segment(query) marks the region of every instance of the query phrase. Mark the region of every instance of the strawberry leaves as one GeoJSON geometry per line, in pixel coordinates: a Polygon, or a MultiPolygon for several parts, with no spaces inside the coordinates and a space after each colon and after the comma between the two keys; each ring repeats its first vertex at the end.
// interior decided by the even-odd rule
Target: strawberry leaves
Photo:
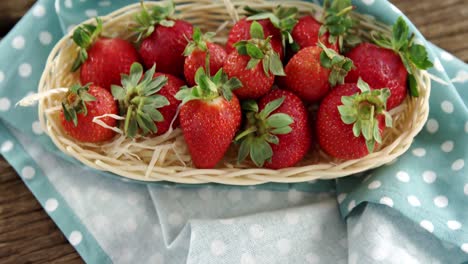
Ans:
{"type": "Polygon", "coordinates": [[[360,78],[358,81],[358,88],[362,91],[350,96],[343,96],[341,99],[343,105],[337,106],[342,120],[345,124],[353,124],[353,133],[355,137],[359,137],[362,134],[366,141],[366,146],[370,154],[374,151],[375,143],[382,144],[382,138],[380,133],[378,115],[385,115],[385,123],[386,127],[392,127],[392,118],[386,110],[387,101],[391,94],[389,88],[377,89],[371,90],[368,84],[360,78]]]}
{"type": "Polygon", "coordinates": [[[248,6],[244,7],[244,10],[247,11],[250,15],[246,20],[256,20],[269,19],[272,24],[278,29],[280,30],[282,38],[282,43],[283,47],[286,47],[286,43],[293,44],[294,42],[291,33],[294,27],[298,22],[297,16],[298,14],[298,9],[295,7],[283,7],[279,5],[271,12],[263,10],[255,9],[248,6]]]}
{"type": "Polygon", "coordinates": [[[353,61],[345,56],[339,54],[335,51],[326,47],[323,43],[319,42],[318,45],[323,50],[320,55],[320,62],[323,67],[331,70],[329,78],[329,82],[333,88],[335,86],[338,84],[343,84],[346,77],[348,73],[354,66],[353,61]]]}
{"type": "Polygon", "coordinates": [[[142,65],[138,63],[133,63],[129,75],[122,75],[122,86],[112,85],[111,88],[112,94],[119,103],[121,115],[125,116],[124,131],[125,135],[130,138],[135,138],[140,128],[144,136],[145,134],[157,133],[158,129],[155,122],[160,122],[165,119],[157,109],[169,105],[167,98],[157,93],[166,85],[168,80],[166,76],[161,76],[154,78],[155,70],[155,65],[143,75],[143,69],[142,65]]]}
{"type": "Polygon", "coordinates": [[[101,18],[96,18],[96,25],[90,24],[85,24],[78,27],[73,33],[72,38],[74,42],[79,48],[78,54],[72,66],[71,71],[75,73],[88,58],[87,50],[91,47],[95,40],[98,38],[102,31],[103,24],[101,18]]]}
{"type": "Polygon", "coordinates": [[[279,54],[273,50],[270,42],[271,38],[270,36],[265,39],[264,32],[262,26],[258,22],[254,21],[251,25],[250,30],[251,39],[249,40],[240,41],[234,44],[234,46],[237,50],[239,54],[244,55],[251,57],[251,58],[247,65],[247,69],[253,69],[261,62],[266,76],[269,76],[270,73],[277,76],[285,76],[285,74],[281,60],[279,54]]]}
{"type": "Polygon", "coordinates": [[[96,100],[96,98],[90,94],[88,92],[90,84],[83,85],[85,86],[77,85],[73,85],[69,90],[66,96],[66,100],[62,103],[62,107],[64,115],[66,121],[72,121],[75,127],[78,125],[78,119],[77,114],[83,114],[85,117],[88,113],[86,103],[91,102],[96,100]]]}
{"type": "Polygon", "coordinates": [[[184,51],[184,56],[188,56],[198,49],[204,52],[208,51],[208,49],[207,42],[211,42],[215,34],[214,32],[207,32],[206,34],[202,34],[200,28],[196,27],[195,26],[193,34],[192,39],[191,41],[190,39],[184,51]]]}
{"type": "Polygon", "coordinates": [[[285,97],[281,97],[273,101],[269,102],[261,112],[259,112],[259,108],[256,102],[252,100],[249,100],[242,102],[242,108],[246,113],[247,126],[245,130],[237,135],[235,139],[236,143],[240,144],[238,155],[238,163],[242,162],[249,156],[256,166],[263,167],[265,162],[271,160],[273,155],[273,151],[270,144],[279,144],[279,139],[277,135],[289,134],[292,130],[291,125],[294,121],[291,116],[283,113],[279,113],[271,114],[283,104],[285,97]]]}
{"type": "MultiPolygon", "coordinates": [[[[243,86],[240,80],[236,78],[229,78],[222,68],[212,77],[210,77],[209,73],[206,73],[202,66],[197,71],[195,76],[195,80],[196,86],[190,88],[186,87],[182,87],[180,91],[175,95],[175,98],[183,102],[180,104],[183,105],[192,100],[212,100],[219,97],[219,96],[223,96],[226,100],[230,101],[233,95],[232,91],[243,86]]],[[[209,68],[209,65],[206,66],[209,68]]]]}
{"type": "Polygon", "coordinates": [[[332,44],[338,43],[340,51],[343,51],[344,43],[345,41],[351,45],[359,42],[359,39],[355,36],[348,35],[348,30],[354,26],[354,22],[349,14],[354,8],[352,5],[351,0],[333,0],[331,4],[326,0],[323,5],[324,9],[323,20],[323,24],[320,29],[319,34],[321,36],[328,32],[329,32],[329,37],[328,41],[332,44]]]}
{"type": "Polygon", "coordinates": [[[417,69],[424,70],[430,68],[434,65],[429,59],[427,51],[424,46],[414,43],[414,32],[409,37],[409,28],[403,17],[399,17],[394,25],[392,29],[392,37],[390,38],[381,34],[373,33],[372,36],[375,43],[384,48],[391,49],[398,53],[409,75],[408,81],[411,96],[415,97],[420,96],[417,87],[417,83],[414,74],[417,69]]]}
{"type": "Polygon", "coordinates": [[[138,35],[136,42],[140,42],[142,39],[146,38],[151,35],[154,31],[156,26],[159,25],[167,27],[172,27],[175,22],[167,18],[174,14],[175,10],[175,3],[171,0],[166,6],[158,5],[153,7],[152,10],[148,11],[144,4],[144,1],[141,1],[141,5],[142,11],[135,16],[135,19],[138,25],[134,30],[138,35]]]}

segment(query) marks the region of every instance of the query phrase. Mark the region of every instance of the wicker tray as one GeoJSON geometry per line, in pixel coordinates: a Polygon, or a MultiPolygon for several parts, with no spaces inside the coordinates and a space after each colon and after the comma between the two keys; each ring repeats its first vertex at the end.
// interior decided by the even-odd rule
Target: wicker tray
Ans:
{"type": "MultiPolygon", "coordinates": [[[[394,127],[385,131],[382,145],[379,150],[363,158],[349,161],[332,160],[315,145],[309,155],[295,167],[278,170],[255,168],[250,163],[236,164],[236,157],[234,149],[229,150],[225,158],[216,169],[198,169],[191,167],[191,160],[180,129],[176,129],[162,136],[132,140],[118,136],[111,142],[99,144],[79,143],[70,138],[62,129],[58,116],[65,89],[58,87],[67,87],[79,82],[79,73],[71,74],[69,70],[78,49],[70,39],[71,32],[55,45],[49,57],[38,88],[39,93],[48,93],[47,97],[41,99],[39,103],[39,119],[43,128],[60,150],[93,168],[113,173],[124,177],[142,181],[167,181],[191,184],[196,184],[212,182],[235,185],[251,185],[269,182],[281,182],[286,183],[338,178],[375,168],[392,161],[409,149],[414,138],[422,128],[427,119],[429,110],[430,79],[426,71],[417,71],[416,76],[420,93],[418,98],[408,97],[402,105],[392,110],[394,127]]],[[[302,15],[311,13],[320,14],[321,7],[305,1],[241,1],[235,0],[215,1],[207,0],[193,1],[175,0],[177,13],[177,17],[188,21],[199,27],[204,31],[218,31],[215,41],[224,44],[229,29],[244,13],[242,7],[246,5],[256,8],[274,8],[279,4],[297,7],[302,15]]],[[[130,29],[135,25],[134,15],[142,9],[138,3],[116,11],[102,18],[106,36],[116,36],[126,39],[132,39],[133,34],[130,29]]],[[[375,20],[369,16],[353,13],[354,18],[360,21],[359,29],[355,33],[366,39],[370,39],[370,31],[376,31],[388,35],[391,31],[390,27],[375,20]]],[[[154,2],[147,2],[148,7],[159,4],[154,2]]],[[[83,23],[94,23],[93,19],[83,23]]]]}

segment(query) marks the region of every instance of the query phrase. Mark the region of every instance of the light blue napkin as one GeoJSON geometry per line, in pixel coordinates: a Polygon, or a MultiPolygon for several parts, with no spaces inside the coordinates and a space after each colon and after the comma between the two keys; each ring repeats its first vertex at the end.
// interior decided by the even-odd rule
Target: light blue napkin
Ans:
{"type": "MultiPolygon", "coordinates": [[[[57,150],[41,130],[37,120],[37,108],[15,108],[14,104],[26,95],[35,90],[49,52],[67,29],[89,17],[106,14],[133,1],[123,0],[102,1],[80,0],[40,0],[0,44],[0,151],[17,171],[45,209],[85,260],[90,263],[378,263],[460,263],[468,260],[468,178],[465,164],[467,160],[468,114],[466,106],[467,99],[468,67],[462,62],[431,44],[427,44],[435,62],[435,69],[429,71],[444,83],[432,82],[430,119],[410,150],[395,163],[376,170],[336,181],[320,181],[298,184],[268,184],[263,186],[242,188],[214,185],[191,187],[167,184],[137,184],[115,176],[108,177],[67,158],[57,150]]],[[[401,13],[391,4],[382,0],[354,1],[360,12],[371,14],[388,23],[392,23],[401,13]]],[[[422,43],[424,39],[417,33],[422,43]]]]}

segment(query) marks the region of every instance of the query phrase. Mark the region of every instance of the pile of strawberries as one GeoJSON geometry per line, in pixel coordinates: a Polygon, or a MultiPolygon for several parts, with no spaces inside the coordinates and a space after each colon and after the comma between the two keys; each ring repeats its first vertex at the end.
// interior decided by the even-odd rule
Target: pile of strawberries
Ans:
{"type": "Polygon", "coordinates": [[[143,5],[143,11],[134,18],[139,26],[133,30],[138,34],[136,43],[117,38],[102,38],[102,22],[97,18],[97,25],[82,25],[73,33],[73,40],[80,49],[71,71],[79,71],[81,84],[71,87],[62,105],[61,121],[64,129],[71,137],[83,142],[100,142],[113,139],[115,132],[92,121],[98,116],[108,126],[121,128],[125,136],[131,138],[162,135],[172,128],[181,127],[195,168],[214,168],[222,159],[232,143],[238,151],[238,162],[250,159],[256,166],[277,169],[295,166],[311,149],[311,145],[317,143],[321,149],[334,158],[347,160],[361,158],[372,152],[381,144],[384,130],[392,125],[392,118],[388,111],[402,104],[407,96],[419,96],[414,72],[418,69],[426,69],[432,66],[424,47],[415,43],[403,18],[396,20],[391,37],[373,33],[374,43],[364,42],[351,32],[360,25],[349,15],[353,8],[350,0],[336,0],[326,4],[320,22],[310,15],[299,18],[297,8],[278,7],[272,11],[244,8],[250,15],[237,22],[231,30],[225,47],[212,42],[213,33],[204,34],[186,21],[171,19],[175,5],[158,6],[148,11],[143,5]],[[125,119],[119,122],[113,115],[121,116],[125,119]]]}

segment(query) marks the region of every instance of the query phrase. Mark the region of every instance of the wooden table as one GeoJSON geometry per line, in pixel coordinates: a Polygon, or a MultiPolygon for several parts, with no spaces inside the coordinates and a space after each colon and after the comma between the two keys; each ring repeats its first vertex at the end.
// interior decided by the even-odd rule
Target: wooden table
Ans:
{"type": "MultiPolygon", "coordinates": [[[[0,263],[82,263],[81,259],[74,249],[70,245],[51,219],[47,215],[23,183],[19,177],[1,156],[0,159],[0,263]]],[[[413,0],[394,0],[393,2],[416,24],[428,40],[451,52],[466,62],[468,61],[468,5],[466,0],[423,0],[419,1],[413,0]]],[[[31,5],[32,0],[22,1],[0,1],[0,13],[4,14],[5,3],[15,3],[15,12],[11,12],[14,17],[22,14],[23,10],[31,5]]],[[[0,35],[4,29],[0,25],[0,35]]],[[[0,23],[3,27],[7,23],[0,23]]],[[[13,9],[11,4],[9,11],[13,9]]]]}

